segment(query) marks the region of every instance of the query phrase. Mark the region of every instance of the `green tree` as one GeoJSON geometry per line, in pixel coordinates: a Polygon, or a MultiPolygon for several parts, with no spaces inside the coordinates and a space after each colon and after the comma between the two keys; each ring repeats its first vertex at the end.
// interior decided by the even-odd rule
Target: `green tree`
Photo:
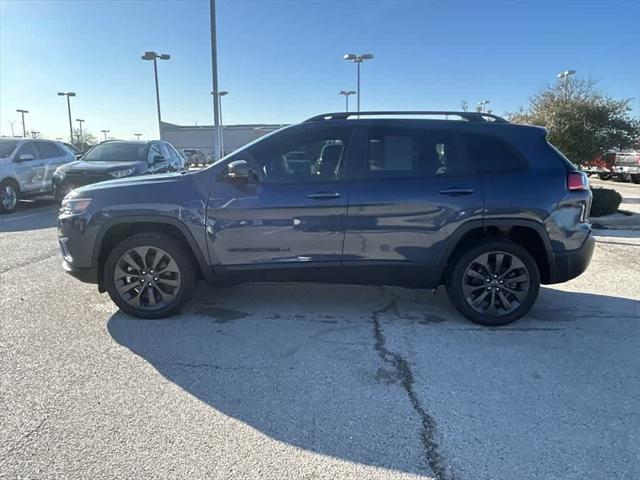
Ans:
{"type": "Polygon", "coordinates": [[[615,100],[604,95],[595,88],[595,82],[591,80],[569,78],[566,83],[562,81],[546,87],[531,98],[529,107],[508,115],[509,120],[516,123],[524,123],[542,126],[548,129],[550,142],[559,148],[570,160],[579,165],[592,159],[614,148],[627,148],[637,145],[640,140],[640,120],[631,117],[631,99],[615,100]]]}

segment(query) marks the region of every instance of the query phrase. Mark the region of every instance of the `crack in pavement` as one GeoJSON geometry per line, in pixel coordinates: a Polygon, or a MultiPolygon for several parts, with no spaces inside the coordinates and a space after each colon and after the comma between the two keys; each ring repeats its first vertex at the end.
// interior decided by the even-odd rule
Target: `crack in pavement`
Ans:
{"type": "Polygon", "coordinates": [[[427,412],[421,403],[414,389],[415,379],[407,360],[400,355],[387,349],[385,345],[385,340],[380,320],[381,316],[389,312],[400,315],[397,304],[398,298],[393,292],[389,292],[391,296],[389,303],[377,310],[371,312],[371,319],[374,326],[375,349],[382,360],[394,368],[413,408],[420,418],[422,426],[421,439],[426,461],[437,480],[447,480],[455,478],[453,474],[445,465],[445,461],[436,439],[436,426],[435,421],[427,412]]]}
{"type": "Polygon", "coordinates": [[[16,269],[31,265],[54,256],[58,254],[58,249],[54,249],[43,254],[12,266],[0,270],[0,275],[16,269]]]}

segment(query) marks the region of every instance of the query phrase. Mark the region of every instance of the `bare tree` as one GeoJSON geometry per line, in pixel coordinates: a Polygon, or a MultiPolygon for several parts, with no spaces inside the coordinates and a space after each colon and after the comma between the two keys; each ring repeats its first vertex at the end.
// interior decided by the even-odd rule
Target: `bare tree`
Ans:
{"type": "Polygon", "coordinates": [[[469,105],[468,101],[464,100],[461,103],[461,108],[463,112],[467,112],[469,107],[469,105]]]}

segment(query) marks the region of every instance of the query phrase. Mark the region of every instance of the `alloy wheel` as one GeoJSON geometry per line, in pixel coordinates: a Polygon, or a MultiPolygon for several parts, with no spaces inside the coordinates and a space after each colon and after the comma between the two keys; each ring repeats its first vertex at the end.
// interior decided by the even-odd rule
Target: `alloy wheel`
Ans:
{"type": "Polygon", "coordinates": [[[137,309],[150,310],[158,310],[171,304],[175,299],[180,289],[182,283],[181,276],[177,263],[167,252],[159,248],[151,246],[139,246],[126,251],[117,261],[114,270],[114,283],[119,296],[128,304],[137,309]]]}
{"type": "Polygon", "coordinates": [[[10,184],[5,184],[2,190],[2,205],[5,210],[11,210],[16,207],[18,196],[17,198],[17,193],[14,186],[10,184]]]}
{"type": "Polygon", "coordinates": [[[530,289],[530,275],[525,265],[518,257],[509,253],[496,251],[482,254],[472,261],[466,270],[463,277],[463,293],[467,304],[477,312],[488,316],[497,317],[509,314],[525,302],[530,289]]]}

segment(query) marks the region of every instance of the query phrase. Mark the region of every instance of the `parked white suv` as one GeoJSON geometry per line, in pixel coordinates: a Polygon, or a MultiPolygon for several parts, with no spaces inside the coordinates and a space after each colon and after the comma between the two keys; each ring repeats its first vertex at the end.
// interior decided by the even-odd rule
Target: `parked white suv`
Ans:
{"type": "Polygon", "coordinates": [[[52,192],[52,174],[61,165],[75,160],[74,154],[60,143],[46,140],[18,139],[0,139],[0,213],[10,213],[17,207],[19,199],[37,195],[48,194],[52,192]]]}

